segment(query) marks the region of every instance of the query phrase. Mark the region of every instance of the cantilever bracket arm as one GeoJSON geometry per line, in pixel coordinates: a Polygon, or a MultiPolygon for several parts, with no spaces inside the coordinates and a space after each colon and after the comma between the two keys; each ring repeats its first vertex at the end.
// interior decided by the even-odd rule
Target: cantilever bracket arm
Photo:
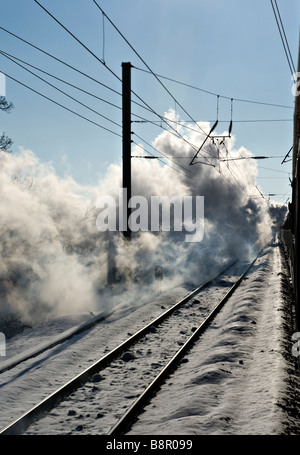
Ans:
{"type": "Polygon", "coordinates": [[[218,120],[217,120],[206,137],[202,144],[193,158],[190,163],[190,165],[193,165],[196,158],[206,142],[208,138],[210,138],[211,133],[214,131],[218,123],[218,120]]]}
{"type": "Polygon", "coordinates": [[[292,146],[286,155],[281,163],[281,164],[285,164],[283,163],[288,162],[286,160],[288,157],[293,148],[293,146],[292,146]]]}

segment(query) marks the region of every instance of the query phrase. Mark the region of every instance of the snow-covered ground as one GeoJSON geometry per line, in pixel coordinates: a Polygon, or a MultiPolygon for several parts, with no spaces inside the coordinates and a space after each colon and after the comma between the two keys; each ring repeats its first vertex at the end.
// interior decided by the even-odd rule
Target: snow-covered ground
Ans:
{"type": "MultiPolygon", "coordinates": [[[[289,293],[284,292],[289,285],[286,267],[277,244],[273,244],[266,249],[244,281],[214,320],[212,328],[206,332],[188,355],[187,360],[169,379],[130,431],[128,435],[263,435],[300,434],[298,393],[299,383],[296,368],[297,359],[291,354],[293,325],[289,293]]],[[[89,334],[83,333],[75,337],[79,341],[75,343],[73,338],[0,375],[0,428],[5,426],[97,360],[104,354],[162,312],[162,305],[167,309],[191,290],[181,286],[150,300],[132,311],[124,310],[110,317],[108,321],[90,329],[89,334]]],[[[90,314],[62,318],[25,331],[7,342],[7,358],[1,358],[0,368],[17,356],[21,356],[76,324],[89,320],[90,314]]],[[[57,434],[66,434],[65,424],[71,421],[77,435],[82,429],[82,402],[73,400],[71,414],[66,406],[64,419],[60,416],[59,425],[53,431],[57,434]]],[[[94,408],[95,419],[102,419],[96,402],[94,408]]],[[[47,427],[42,426],[42,434],[48,434],[47,427]]]]}
{"type": "Polygon", "coordinates": [[[300,423],[289,414],[289,409],[284,405],[290,394],[289,385],[291,381],[291,359],[285,350],[291,340],[287,340],[284,325],[287,310],[282,298],[281,285],[282,266],[278,246],[273,246],[257,261],[254,269],[216,318],[212,330],[207,331],[189,355],[188,360],[169,380],[129,434],[173,434],[256,435],[278,435],[291,431],[291,425],[295,429],[300,423]]]}

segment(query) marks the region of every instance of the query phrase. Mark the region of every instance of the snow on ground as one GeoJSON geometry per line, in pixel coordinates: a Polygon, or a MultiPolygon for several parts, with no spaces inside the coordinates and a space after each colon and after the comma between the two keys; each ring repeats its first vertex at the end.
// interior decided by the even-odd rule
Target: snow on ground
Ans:
{"type": "MultiPolygon", "coordinates": [[[[298,398],[299,382],[295,367],[297,359],[291,355],[292,320],[290,302],[286,300],[283,285],[288,286],[287,272],[278,244],[273,244],[267,248],[247,277],[215,319],[211,330],[207,330],[187,356],[188,362],[182,364],[179,370],[172,375],[130,431],[129,435],[206,435],[260,435],[299,434],[299,402],[298,398]]],[[[13,369],[2,373],[0,377],[0,427],[3,427],[97,360],[106,352],[116,346],[128,336],[128,332],[133,333],[160,314],[162,305],[167,308],[191,290],[182,286],[159,296],[131,312],[122,312],[90,330],[88,335],[83,333],[77,336],[78,342],[68,341],[13,369]]],[[[10,357],[5,362],[12,361],[13,353],[19,355],[49,338],[57,335],[59,320],[24,332],[10,341],[7,348],[10,357]]],[[[60,331],[64,328],[70,329],[70,318],[61,319],[60,331]]],[[[77,410],[73,405],[74,415],[80,415],[80,402],[77,410]]],[[[82,315],[76,322],[82,323],[88,315],[82,315]]]]}
{"type": "MultiPolygon", "coordinates": [[[[116,347],[129,336],[161,314],[163,305],[166,309],[174,304],[177,299],[184,297],[187,293],[187,288],[179,287],[146,303],[142,301],[135,311],[129,312],[127,306],[121,307],[107,322],[95,326],[87,333],[76,335],[70,340],[66,341],[39,355],[18,365],[12,370],[4,371],[0,377],[0,428],[3,428],[57,389],[97,361],[110,350],[116,347]]],[[[57,338],[58,334],[54,334],[53,327],[62,330],[65,325],[70,331],[70,318],[63,318],[60,322],[56,320],[46,324],[41,324],[31,331],[26,330],[25,332],[8,341],[7,352],[9,356],[5,363],[13,362],[13,357],[9,353],[14,352],[20,357],[28,352],[27,346],[30,351],[47,342],[57,338]],[[50,335],[46,329],[50,327],[50,335]]],[[[2,363],[1,368],[6,364],[2,363]]]]}
{"type": "MultiPolygon", "coordinates": [[[[283,408],[283,402],[289,393],[288,388],[288,374],[289,367],[284,354],[286,337],[283,324],[285,312],[281,289],[281,260],[278,246],[273,246],[257,261],[254,269],[216,318],[212,330],[206,332],[188,356],[188,363],[184,363],[165,385],[157,397],[153,400],[129,434],[159,434],[164,435],[173,434],[264,435],[275,435],[287,433],[291,427],[287,410],[283,408]]],[[[293,427],[298,424],[294,420],[293,427]]]]}

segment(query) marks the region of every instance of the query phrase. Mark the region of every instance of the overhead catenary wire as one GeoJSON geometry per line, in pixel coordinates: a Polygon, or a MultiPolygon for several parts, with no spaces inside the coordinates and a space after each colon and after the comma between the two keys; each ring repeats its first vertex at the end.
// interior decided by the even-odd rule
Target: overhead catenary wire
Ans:
{"type": "MultiPolygon", "coordinates": [[[[121,93],[106,85],[84,72],[53,55],[37,46],[14,33],[1,26],[0,25],[0,30],[1,30],[41,52],[53,59],[81,74],[93,81],[120,95],[121,93]]],[[[293,107],[279,104],[270,103],[254,100],[245,99],[227,96],[219,94],[220,98],[229,99],[240,102],[257,104],[269,106],[282,108],[293,109],[293,107]]],[[[219,96],[216,92],[209,91],[202,88],[185,83],[163,75],[156,74],[158,77],[195,89],[214,96],[219,96]]],[[[292,121],[292,119],[274,119],[266,120],[235,120],[235,122],[271,122],[292,121]]],[[[151,72],[141,68],[134,66],[135,69],[146,72],[151,74],[151,72]]],[[[219,123],[228,122],[227,120],[219,120],[219,123]]],[[[191,120],[184,120],[185,124],[191,120]]],[[[153,124],[154,120],[151,121],[153,124]]],[[[191,121],[194,123],[194,120],[191,121]]]]}
{"type": "MultiPolygon", "coordinates": [[[[152,74],[154,76],[167,92],[173,99],[175,103],[175,108],[177,104],[181,107],[181,108],[201,130],[205,133],[204,131],[196,121],[192,118],[171,93],[159,79],[151,69],[145,61],[134,48],[120,31],[105,13],[95,0],[93,0],[93,1],[99,9],[107,18],[112,25],[122,37],[125,41],[140,59],[152,74]]],[[[211,133],[217,125],[218,121],[217,120],[210,132],[206,138],[207,139],[210,135],[211,133]]],[[[203,158],[206,159],[209,164],[214,167],[213,163],[209,163],[209,161],[206,157],[202,155],[203,158]]],[[[196,156],[198,155],[203,144],[200,148],[198,148],[196,156]]],[[[231,97],[231,115],[232,113],[232,104],[233,100],[231,97]]],[[[232,124],[232,120],[231,118],[230,128],[230,132],[231,132],[232,124]]]]}
{"type": "MultiPolygon", "coordinates": [[[[66,81],[51,74],[47,72],[16,57],[1,50],[2,55],[7,57],[8,56],[13,58],[37,70],[66,84],[89,95],[99,99],[120,109],[120,107],[101,98],[74,85],[69,83],[66,81]]],[[[0,28],[4,31],[12,35],[18,39],[35,48],[43,53],[76,71],[93,80],[101,85],[104,85],[105,87],[110,89],[121,96],[122,94],[114,90],[83,72],[52,55],[31,43],[1,27],[0,28]]],[[[52,100],[44,95],[29,87],[19,81],[15,80],[17,82],[31,90],[39,94],[45,98],[66,109],[73,113],[100,127],[102,126],[95,122],[91,121],[85,117],[78,114],[70,109],[65,107],[59,103],[52,100]]],[[[59,90],[57,87],[55,87],[47,81],[42,78],[41,79],[48,84],[59,90]]],[[[21,65],[19,65],[28,71],[30,71],[21,65]]],[[[39,78],[38,76],[32,72],[30,72],[34,75],[39,78]]],[[[149,109],[150,112],[153,112],[153,109],[149,109]]],[[[71,97],[64,92],[63,92],[67,96],[71,97]]],[[[143,108],[145,106],[139,105],[143,108]]],[[[167,165],[167,163],[163,163],[167,165]]],[[[13,62],[16,63],[18,62],[13,62]]],[[[117,125],[120,126],[122,125],[117,125]]]]}
{"type": "Polygon", "coordinates": [[[7,55],[0,53],[3,55],[11,61],[13,62],[37,78],[53,88],[59,92],[63,94],[77,103],[91,111],[97,115],[101,116],[101,117],[110,122],[121,128],[122,128],[122,125],[118,123],[104,115],[93,109],[89,106],[84,103],[83,103],[69,94],[55,86],[48,81],[22,65],[7,55]]]}
{"type": "Polygon", "coordinates": [[[188,116],[200,129],[202,129],[186,110],[178,101],[165,85],[162,82],[159,78],[152,70],[150,67],[137,51],[126,38],[119,29],[107,15],[97,2],[96,0],[92,0],[93,2],[101,12],[103,14],[104,14],[107,19],[118,33],[119,33],[122,38],[141,61],[145,66],[151,73],[163,88],[173,100],[188,116]]]}
{"type": "MultiPolygon", "coordinates": [[[[5,56],[8,56],[55,79],[69,86],[116,108],[120,110],[123,108],[98,96],[93,93],[88,91],[81,88],[38,67],[3,50],[0,50],[0,53],[5,56]]],[[[294,119],[243,119],[245,120],[234,119],[235,123],[253,123],[276,122],[290,122],[294,119]]],[[[69,65],[65,62],[58,59],[52,55],[48,54],[51,57],[57,60],[65,65],[82,74],[86,77],[91,79],[116,93],[121,96],[122,94],[102,83],[98,80],[94,79],[87,74],[82,72],[76,68],[69,65]]],[[[154,125],[157,124],[157,126],[162,128],[166,130],[167,129],[158,124],[161,123],[161,120],[146,119],[143,117],[132,112],[132,115],[142,120],[133,120],[132,123],[149,123],[154,125]]],[[[164,116],[163,117],[167,122],[175,124],[195,132],[199,132],[196,129],[188,126],[185,124],[192,122],[189,120],[185,120],[177,121],[164,116]]],[[[229,123],[231,120],[220,120],[219,118],[218,123],[229,123]]],[[[212,123],[212,120],[205,120],[202,122],[212,123]]],[[[39,48],[37,49],[42,52],[47,54],[46,52],[39,48]]],[[[141,107],[146,108],[138,103],[134,103],[141,107]]],[[[17,38],[22,40],[23,39],[15,35],[13,35],[17,38]]],[[[32,43],[26,42],[28,44],[35,47],[32,43]]],[[[152,112],[152,110],[145,108],[150,112],[152,112]]]]}
{"type": "MultiPolygon", "coordinates": [[[[214,131],[218,124],[219,120],[219,94],[217,97],[217,110],[216,121],[200,147],[190,162],[190,165],[193,165],[199,153],[205,144],[208,138],[209,138],[213,141],[216,136],[211,136],[212,132],[214,131]]],[[[232,127],[233,107],[233,99],[231,99],[231,118],[229,126],[229,128],[227,136],[222,134],[223,140],[224,143],[225,137],[231,137],[232,127]]]]}
{"type": "Polygon", "coordinates": [[[100,128],[109,132],[117,136],[122,137],[122,135],[112,130],[101,125],[69,108],[54,100],[29,86],[18,80],[2,70],[2,74],[31,91],[37,94],[42,97],[58,106],[89,122],[100,128]]]}
{"type": "MultiPolygon", "coordinates": [[[[103,86],[117,95],[122,96],[122,93],[118,91],[96,79],[84,72],[53,55],[21,37],[0,26],[0,30],[4,31],[12,36],[28,45],[46,55],[62,64],[80,74],[86,77],[99,85],[103,86]]],[[[56,79],[73,86],[75,88],[79,89],[79,88],[63,80],[32,65],[16,57],[13,57],[32,67],[47,74],[52,77],[55,77],[56,79]]],[[[149,108],[144,105],[139,103],[134,100],[132,100],[133,103],[144,109],[148,110],[148,111],[157,115],[160,117],[160,121],[164,120],[164,118],[155,113],[153,109],[149,108]]],[[[113,104],[98,97],[93,94],[85,92],[101,100],[113,105],[113,104]]],[[[133,114],[134,115],[139,118],[145,120],[143,117],[133,114]]],[[[11,55],[7,53],[3,51],[6,55],[11,55]]],[[[149,121],[150,123],[154,123],[153,121],[149,121]]],[[[177,131],[174,129],[175,133],[177,131]]],[[[82,89],[79,90],[83,91],[82,89]]],[[[113,106],[117,107],[116,105],[113,106]]]]}
{"type": "MultiPolygon", "coordinates": [[[[65,27],[56,19],[55,19],[53,15],[46,10],[37,0],[33,0],[46,11],[52,17],[66,30],[70,33],[70,31],[65,27]]],[[[84,44],[79,40],[71,33],[71,37],[72,35],[80,44],[84,44]]],[[[98,58],[99,62],[103,64],[107,67],[103,61],[104,60],[102,60],[98,58]]],[[[96,1],[94,0],[93,0],[95,4],[97,4],[99,8],[100,8],[96,1]]],[[[155,114],[159,116],[156,112],[152,110],[155,114]]],[[[144,101],[145,100],[141,100],[141,101],[147,105],[144,101]]],[[[199,126],[196,121],[195,123],[199,128],[199,126]]],[[[114,75],[116,74],[113,72],[108,68],[114,75]]],[[[88,50],[88,49],[85,45],[84,47],[88,50]]],[[[185,142],[187,142],[192,146],[188,141],[185,142]]],[[[92,54],[95,56],[95,55],[93,52],[92,54]]],[[[106,14],[105,17],[107,17],[106,14]]],[[[121,79],[119,78],[118,78],[119,80],[121,79]]],[[[117,74],[116,76],[118,77],[117,74]]],[[[206,156],[205,158],[207,159],[206,156]]],[[[97,59],[97,56],[96,57],[97,59]]]]}
{"type": "Polygon", "coordinates": [[[117,94],[121,96],[122,96],[121,92],[119,92],[111,87],[94,78],[86,73],[71,65],[44,50],[30,42],[10,31],[1,26],[0,25],[0,30],[4,31],[12,36],[44,54],[69,68],[86,77],[96,83],[117,94]]]}
{"type": "MultiPolygon", "coordinates": [[[[100,85],[114,93],[122,97],[122,93],[105,84],[104,83],[81,70],[66,62],[53,55],[21,37],[10,31],[1,26],[0,25],[0,30],[1,30],[21,41],[40,52],[67,67],[71,69],[99,85],[100,85]]],[[[143,104],[138,103],[134,100],[132,100],[132,104],[133,103],[146,110],[152,113],[154,113],[153,109],[147,107],[143,104]]]]}
{"type": "MultiPolygon", "coordinates": [[[[223,95],[220,94],[215,92],[209,91],[199,87],[180,81],[174,79],[163,75],[157,74],[156,74],[158,78],[159,77],[163,79],[169,80],[180,85],[182,85],[192,89],[197,90],[210,95],[221,98],[229,100],[233,100],[235,102],[248,103],[252,104],[265,105],[265,106],[281,108],[288,109],[295,109],[291,106],[283,105],[261,101],[253,100],[246,99],[223,95]]],[[[150,72],[144,69],[135,66],[135,69],[141,71],[148,73],[150,73],[150,72]]]]}
{"type": "MultiPolygon", "coordinates": [[[[155,74],[150,67],[146,62],[136,50],[122,33],[119,29],[107,15],[97,2],[96,0],[92,0],[93,2],[101,12],[107,19],[113,27],[119,34],[126,43],[142,62],[156,79],[173,100],[175,102],[175,106],[178,105],[188,116],[197,127],[205,134],[204,130],[201,127],[191,116],[183,106],[178,101],[168,89],[160,80],[155,74]]],[[[143,100],[133,91],[131,92],[136,96],[148,107],[150,106],[143,100]]],[[[179,135],[180,137],[191,146],[193,146],[180,133],[179,135]]],[[[165,119],[154,111],[154,113],[160,117],[163,121],[167,121],[165,119]]],[[[207,157],[203,156],[207,163],[211,165],[207,157]]],[[[171,127],[176,133],[178,131],[172,127],[171,127]]],[[[169,128],[171,126],[168,124],[169,128]]]]}
{"type": "MultiPolygon", "coordinates": [[[[33,1],[38,5],[55,21],[68,33],[81,45],[93,56],[97,59],[98,62],[102,64],[106,68],[120,81],[121,81],[120,77],[103,62],[103,60],[98,57],[85,45],[66,27],[52,14],[42,5],[36,0],[33,1]]],[[[140,97],[132,90],[131,90],[134,95],[141,101],[156,115],[164,121],[162,117],[156,112],[140,97]]],[[[196,150],[197,148],[188,142],[186,138],[179,134],[181,138],[196,150]]],[[[105,15],[106,18],[112,23],[112,22],[96,2],[95,2],[99,8],[105,15]]],[[[207,157],[203,157],[206,161],[210,164],[207,157]]],[[[131,48],[133,48],[128,41],[124,38],[131,48]]],[[[168,126],[176,132],[176,130],[168,124],[168,126]]],[[[116,27],[115,25],[113,26],[119,31],[117,32],[121,33],[116,27]]],[[[142,61],[144,60],[140,57],[142,61]]]]}
{"type": "MultiPolygon", "coordinates": [[[[240,174],[242,178],[245,181],[246,185],[246,189],[248,185],[248,180],[247,178],[236,163],[234,162],[235,167],[236,167],[240,174]]],[[[233,171],[232,167],[230,166],[228,162],[227,161],[227,166],[229,171],[234,177],[237,182],[238,180],[239,186],[241,186],[244,191],[245,191],[243,187],[240,184],[238,179],[233,171]]],[[[228,159],[228,155],[231,156],[230,152],[227,147],[226,144],[225,140],[222,141],[222,146],[224,147],[226,151],[227,157],[228,159]]],[[[222,161],[219,156],[219,161],[222,162],[222,161]]]]}
{"type": "MultiPolygon", "coordinates": [[[[172,98],[177,105],[186,113],[200,130],[205,134],[206,134],[202,128],[200,126],[187,112],[176,99],[160,80],[151,69],[149,66],[125,37],[116,26],[110,19],[96,1],[97,0],[93,0],[94,3],[105,16],[112,25],[122,37],[129,46],[140,59],[152,74],[158,81],[172,98]]],[[[202,155],[204,159],[206,159],[211,166],[215,167],[211,162],[210,164],[208,159],[202,155]]],[[[228,180],[218,169],[217,171],[228,181],[228,180]]],[[[198,147],[197,154],[199,153],[199,149],[198,147]]],[[[217,122],[216,122],[214,126],[216,126],[217,122]]],[[[183,139],[187,142],[185,138],[183,138],[183,139]]],[[[231,183],[232,184],[233,183],[229,181],[229,183],[231,183]]],[[[232,98],[231,101],[232,103],[232,98]]]]}
{"type": "MultiPolygon", "coordinates": [[[[3,74],[10,79],[22,86],[35,93],[56,105],[81,118],[96,126],[113,134],[121,138],[122,136],[121,134],[117,133],[110,129],[105,127],[94,121],[65,106],[49,97],[36,90],[20,81],[13,77],[7,73],[2,71],[3,74]]],[[[185,175],[185,176],[189,177],[188,173],[184,173],[158,158],[163,164],[169,167],[175,171],[185,175]]],[[[140,147],[147,153],[151,155],[152,155],[150,151],[145,150],[140,144],[134,143],[139,147],[140,147]]],[[[169,159],[168,157],[165,158],[169,159]]]]}
{"type": "Polygon", "coordinates": [[[277,1],[270,0],[270,1],[273,11],[280,36],[284,50],[288,64],[292,77],[293,81],[296,82],[295,75],[296,72],[294,63],[291,54],[290,49],[284,28],[279,10],[277,3],[277,1]],[[276,8],[275,10],[274,4],[275,4],[276,8]]]}
{"type": "Polygon", "coordinates": [[[283,33],[286,45],[287,50],[289,57],[294,73],[296,72],[296,69],[294,64],[292,55],[290,49],[290,48],[283,23],[279,9],[277,2],[277,0],[274,0],[276,8],[281,26],[283,33]]]}
{"type": "MultiPolygon", "coordinates": [[[[60,103],[59,103],[26,85],[14,78],[5,73],[4,74],[11,79],[39,95],[61,107],[78,116],[88,121],[93,124],[110,132],[116,134],[112,131],[85,117],[68,108],[60,103]]],[[[49,85],[70,98],[75,101],[99,115],[110,121],[120,127],[122,127],[121,125],[104,116],[83,103],[77,100],[65,92],[59,89],[52,84],[37,75],[31,71],[25,68],[17,62],[13,62],[21,66],[23,68],[49,85]]],[[[177,171],[179,170],[161,160],[160,161],[164,164],[172,168],[173,170],[177,171]]],[[[177,163],[173,160],[169,158],[165,154],[165,157],[176,164],[176,165],[185,169],[185,168],[177,163]]],[[[189,177],[185,172],[184,175],[189,177]]],[[[118,135],[119,137],[123,137],[119,134],[118,135]]],[[[145,151],[149,154],[150,152],[145,151]]],[[[163,155],[160,151],[159,153],[163,155]]],[[[189,172],[188,170],[185,171],[189,172]]],[[[140,145],[136,144],[138,146],[140,145]]]]}
{"type": "MultiPolygon", "coordinates": [[[[291,118],[289,119],[247,119],[241,120],[235,119],[234,122],[237,123],[257,123],[278,122],[291,122],[294,120],[291,118]]],[[[190,122],[187,120],[182,120],[178,121],[170,119],[171,118],[164,117],[168,122],[177,124],[178,125],[191,130],[192,131],[199,132],[195,128],[189,127],[185,124],[190,122]]],[[[133,120],[133,123],[150,123],[155,124],[161,122],[158,120],[149,120],[146,119],[142,120],[133,120]]],[[[229,120],[220,120],[219,118],[219,123],[228,123],[231,121],[229,120]]],[[[211,120],[203,120],[201,121],[207,123],[211,123],[214,121],[210,119],[211,120]]]]}
{"type": "MultiPolygon", "coordinates": [[[[158,81],[166,90],[171,96],[174,99],[175,103],[175,111],[176,109],[176,103],[178,103],[176,99],[169,91],[151,69],[147,64],[128,41],[120,31],[104,12],[102,8],[100,7],[96,1],[97,0],[93,0],[93,1],[97,6],[101,12],[105,15],[113,26],[126,42],[136,54],[148,69],[148,70],[158,81]]],[[[231,118],[228,135],[230,137],[231,132],[232,128],[232,116],[233,102],[234,98],[231,97],[231,118]]],[[[202,145],[198,150],[194,158],[197,157],[200,151],[204,144],[202,144],[202,145]]],[[[208,138],[213,130],[216,126],[218,122],[216,122],[206,139],[208,138]]],[[[199,128],[199,124],[192,119],[192,120],[199,128]]],[[[270,105],[272,103],[265,103],[263,104],[268,104],[270,105]]],[[[190,164],[193,164],[193,160],[192,160],[190,164]]],[[[205,156],[204,158],[208,161],[208,160],[205,156]]],[[[183,107],[179,104],[181,108],[183,107]]],[[[219,100],[219,95],[218,98],[219,100]]],[[[183,110],[186,112],[184,109],[183,110]]]]}
{"type": "MultiPolygon", "coordinates": [[[[106,14],[96,1],[97,0],[92,0],[99,9],[106,17],[111,24],[121,36],[129,46],[139,58],[147,68],[150,73],[155,77],[160,84],[162,86],[175,102],[175,106],[178,105],[188,116],[197,127],[205,134],[206,134],[204,130],[201,127],[189,114],[177,100],[167,88],[160,80],[157,76],[151,69],[149,66],[136,50],[129,42],[121,32],[106,14]]],[[[206,156],[202,155],[201,156],[208,162],[205,164],[208,164],[214,167],[214,165],[210,162],[206,156]]],[[[189,143],[190,146],[191,144],[181,135],[184,141],[189,143]]],[[[197,151],[197,155],[198,155],[200,151],[198,147],[197,151]]],[[[217,123],[218,122],[213,126],[215,127],[217,123]]],[[[209,134],[212,132],[211,130],[209,134]]]]}
{"type": "Polygon", "coordinates": [[[246,157],[242,156],[243,157],[228,158],[220,160],[221,161],[232,161],[248,159],[256,159],[254,160],[261,159],[275,159],[283,157],[281,156],[250,156],[246,157]]]}
{"type": "Polygon", "coordinates": [[[193,165],[200,152],[209,138],[211,138],[211,135],[213,131],[214,131],[218,124],[219,106],[219,96],[217,96],[217,109],[216,120],[209,132],[199,148],[198,149],[196,153],[190,162],[190,165],[193,165]]]}
{"type": "Polygon", "coordinates": [[[175,162],[174,159],[171,158],[167,155],[160,151],[156,148],[150,144],[140,136],[138,134],[134,133],[133,133],[137,138],[141,140],[150,147],[167,159],[174,163],[178,166],[186,171],[186,172],[191,173],[191,171],[185,167],[175,162]]]}
{"type": "Polygon", "coordinates": [[[258,167],[263,169],[268,170],[275,172],[287,174],[289,174],[290,176],[291,172],[285,171],[280,170],[266,167],[258,165],[258,167]]]}
{"type": "MultiPolygon", "coordinates": [[[[247,196],[249,196],[246,191],[244,187],[242,186],[238,180],[232,173],[232,172],[230,169],[229,171],[233,176],[237,183],[240,188],[239,190],[239,188],[223,174],[222,174],[220,170],[215,167],[215,165],[212,165],[217,172],[232,186],[238,191],[242,190],[246,195],[247,196]]],[[[171,158],[164,154],[154,147],[142,138],[137,135],[136,135],[138,138],[144,142],[154,150],[159,153],[163,155],[165,158],[169,159],[171,158]]],[[[183,174],[189,177],[191,177],[184,172],[180,171],[183,174]]],[[[138,144],[135,142],[136,145],[140,145],[138,144]]],[[[153,156],[154,156],[152,153],[150,154],[153,156]]],[[[142,148],[144,147],[139,146],[142,148]]]]}
{"type": "Polygon", "coordinates": [[[38,5],[55,21],[71,36],[89,53],[100,63],[103,65],[121,82],[121,78],[110,68],[105,64],[105,62],[101,59],[87,46],[77,37],[53,15],[37,0],[33,1],[38,5]]]}
{"type": "MultiPolygon", "coordinates": [[[[175,171],[181,174],[187,176],[185,177],[192,178],[187,173],[182,171],[179,169],[172,167],[174,166],[169,165],[159,157],[154,156],[151,152],[146,149],[140,144],[134,141],[133,142],[133,143],[144,151],[144,152],[150,154],[152,158],[156,159],[169,167],[175,171]]],[[[162,153],[158,151],[159,150],[154,149],[159,153],[162,153]]],[[[132,157],[133,158],[135,158],[134,154],[132,157]]]]}
{"type": "MultiPolygon", "coordinates": [[[[224,159],[220,159],[220,161],[234,161],[248,159],[269,159],[273,158],[275,159],[283,157],[280,155],[278,156],[260,156],[246,157],[228,158],[224,159]]],[[[191,159],[191,157],[187,155],[183,156],[171,155],[175,158],[186,159],[191,159]]],[[[215,158],[217,158],[216,156],[215,158]]]]}
{"type": "MultiPolygon", "coordinates": [[[[20,62],[38,71],[67,85],[92,97],[120,110],[122,110],[122,107],[118,105],[100,97],[89,91],[85,90],[80,87],[73,84],[46,71],[34,65],[0,49],[0,54],[8,58],[15,63],[18,63],[13,60],[20,62]]],[[[132,123],[145,123],[145,122],[153,124],[162,128],[163,129],[167,130],[165,127],[161,126],[156,123],[158,121],[147,120],[143,117],[139,115],[132,113],[132,115],[136,117],[142,119],[140,120],[132,121],[132,123]]],[[[173,122],[172,120],[164,117],[168,122],[173,122]]],[[[185,127],[194,131],[199,131],[189,127],[185,127]]],[[[178,122],[174,122],[175,123],[180,123],[178,122]]],[[[22,68],[27,69],[23,67],[23,65],[22,68]]]]}
{"type": "MultiPolygon", "coordinates": [[[[95,0],[93,1],[101,11],[122,37],[131,48],[138,56],[148,69],[157,79],[162,86],[166,88],[162,82],[155,75],[151,69],[128,41],[120,31],[113,23],[98,4],[95,0]]],[[[40,6],[41,6],[44,11],[48,13],[50,17],[51,17],[59,24],[69,33],[81,44],[84,44],[78,39],[64,26],[44,7],[36,0],[33,0],[40,6]]],[[[177,101],[175,97],[170,93],[168,89],[166,90],[182,109],[186,112],[184,108],[177,101]]],[[[201,155],[206,161],[208,165],[214,166],[205,155],[201,155]]],[[[137,95],[132,91],[148,108],[150,106],[137,95]]],[[[179,136],[193,148],[195,147],[187,141],[182,135],[179,136]]],[[[195,157],[198,156],[203,144],[197,151],[195,157]]],[[[104,62],[96,56],[97,60],[104,65],[104,62]]],[[[108,68],[112,74],[118,77],[112,70],[108,68]]],[[[202,129],[197,122],[193,121],[200,129],[202,129]]],[[[84,47],[93,55],[94,55],[85,45],[84,47]]],[[[153,112],[161,118],[154,110],[153,112]]],[[[218,171],[222,176],[223,174],[219,170],[218,171]]],[[[205,141],[206,141],[209,136],[208,134],[205,141]]],[[[211,134],[212,130],[208,133],[211,134]]],[[[214,127],[217,125],[215,123],[214,127]]],[[[188,116],[193,120],[189,115],[188,116]]],[[[171,127],[173,130],[175,129],[171,127]]]]}
{"type": "Polygon", "coordinates": [[[89,91],[85,90],[80,87],[73,84],[46,71],[23,60],[17,57],[2,50],[0,50],[0,54],[10,57],[15,60],[24,64],[38,71],[67,85],[92,97],[116,108],[120,110],[122,109],[121,106],[116,105],[116,104],[109,101],[100,97],[89,91]]]}

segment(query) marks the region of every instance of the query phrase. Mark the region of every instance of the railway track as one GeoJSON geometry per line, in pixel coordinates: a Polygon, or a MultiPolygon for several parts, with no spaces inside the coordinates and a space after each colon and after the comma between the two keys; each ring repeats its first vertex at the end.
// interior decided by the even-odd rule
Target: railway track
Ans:
{"type": "MultiPolygon", "coordinates": [[[[0,366],[0,375],[5,372],[10,370],[14,368],[22,363],[34,358],[46,352],[59,345],[61,345],[67,341],[74,339],[75,344],[77,341],[75,337],[87,331],[92,328],[98,324],[102,323],[107,320],[119,310],[118,306],[115,307],[109,310],[104,311],[99,314],[94,316],[87,321],[68,329],[62,333],[48,341],[41,343],[36,347],[29,349],[26,351],[14,356],[11,360],[5,361],[0,366]]],[[[158,297],[158,293],[157,295],[152,297],[153,298],[158,297]]]]}
{"type": "Polygon", "coordinates": [[[184,360],[184,356],[208,326],[239,285],[257,258],[241,272],[241,264],[232,264],[219,274],[193,291],[129,338],[92,365],[0,431],[0,435],[17,434],[71,434],[75,433],[119,435],[125,432],[146,404],[157,391],[167,376],[184,360]],[[177,328],[176,340],[174,340],[174,327],[177,328]],[[139,378],[133,379],[136,374],[139,378]]]}
{"type": "Polygon", "coordinates": [[[51,342],[46,342],[41,344],[37,347],[27,351],[7,362],[2,366],[0,366],[0,374],[12,369],[21,364],[21,363],[34,358],[47,351],[59,345],[88,330],[98,324],[106,320],[113,314],[113,310],[111,311],[104,312],[94,317],[90,320],[66,331],[53,339],[51,342]]]}

